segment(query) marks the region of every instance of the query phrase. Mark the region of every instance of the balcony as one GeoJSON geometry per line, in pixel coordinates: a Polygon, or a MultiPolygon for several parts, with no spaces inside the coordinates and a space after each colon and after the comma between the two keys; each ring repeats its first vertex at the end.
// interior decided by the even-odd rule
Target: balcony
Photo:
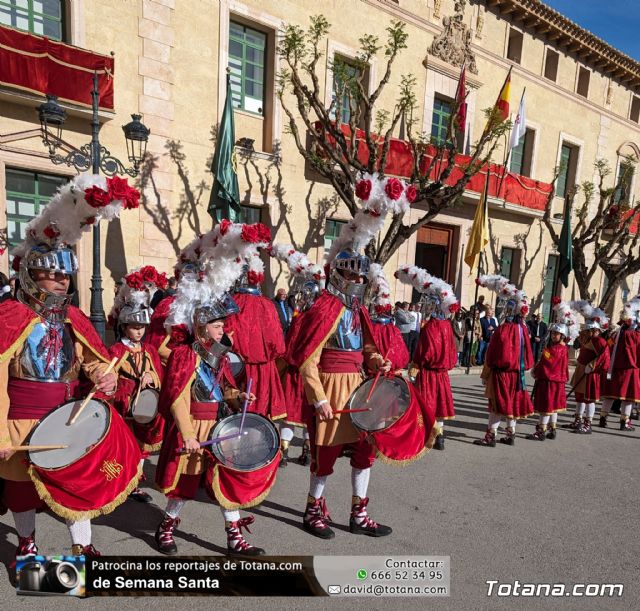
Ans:
{"type": "Polygon", "coordinates": [[[32,103],[36,99],[41,101],[45,94],[57,95],[60,101],[72,109],[90,109],[93,72],[97,72],[99,77],[100,101],[100,110],[110,114],[114,111],[114,61],[113,57],[101,55],[87,50],[0,25],[0,92],[4,98],[8,98],[17,103],[32,103]]]}
{"type": "MultiPolygon", "coordinates": [[[[552,188],[551,184],[542,182],[507,171],[503,178],[505,171],[501,165],[491,164],[488,167],[489,175],[488,194],[490,199],[503,201],[507,205],[515,206],[527,209],[531,213],[540,215],[544,212],[547,200],[552,188]]],[[[405,141],[391,138],[385,174],[406,178],[411,176],[414,165],[414,159],[410,144],[405,141]]],[[[445,183],[449,185],[455,184],[461,177],[471,158],[457,153],[454,160],[455,166],[445,183]]],[[[474,175],[466,185],[466,192],[481,194],[484,187],[487,171],[485,166],[481,171],[474,175]]],[[[369,155],[363,131],[356,130],[356,145],[358,149],[358,159],[366,165],[369,155]]],[[[422,174],[426,173],[428,167],[436,152],[435,146],[428,146],[421,158],[419,166],[422,174]]],[[[432,167],[429,178],[434,179],[449,165],[449,160],[446,156],[443,160],[432,167]]],[[[350,131],[348,125],[342,124],[341,128],[348,137],[350,131]]],[[[319,130],[323,127],[317,122],[314,127],[319,130]]]]}

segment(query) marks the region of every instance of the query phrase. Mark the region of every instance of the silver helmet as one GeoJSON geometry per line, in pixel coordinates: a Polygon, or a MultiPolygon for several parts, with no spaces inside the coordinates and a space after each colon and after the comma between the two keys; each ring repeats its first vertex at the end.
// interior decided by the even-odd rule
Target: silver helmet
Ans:
{"type": "Polygon", "coordinates": [[[125,304],[121,309],[118,315],[118,322],[123,325],[130,324],[139,324],[146,325],[150,324],[153,310],[145,304],[125,304]]]}
{"type": "Polygon", "coordinates": [[[331,265],[331,271],[328,282],[327,290],[347,302],[345,305],[351,305],[352,299],[357,299],[362,303],[364,300],[365,293],[367,286],[370,261],[368,257],[360,254],[350,248],[339,251],[331,265]],[[344,271],[352,272],[359,275],[364,281],[359,283],[347,279],[342,273],[344,271]]]}
{"type": "Polygon", "coordinates": [[[253,284],[249,282],[249,265],[244,263],[242,270],[242,274],[236,279],[234,287],[234,291],[240,293],[248,293],[258,295],[262,294],[261,288],[259,284],[253,284]]]}
{"type": "Polygon", "coordinates": [[[31,271],[41,270],[60,273],[70,276],[76,275],[78,268],[78,260],[72,249],[64,245],[53,247],[43,244],[34,247],[21,259],[18,277],[20,285],[20,291],[31,300],[20,299],[30,307],[46,318],[64,319],[65,315],[64,311],[73,297],[73,290],[64,295],[56,294],[41,288],[31,275],[31,271]]]}
{"type": "Polygon", "coordinates": [[[553,323],[549,328],[549,332],[555,332],[560,334],[567,338],[569,337],[569,333],[568,326],[563,323],[553,323]]]}
{"type": "Polygon", "coordinates": [[[193,313],[194,324],[198,326],[203,326],[212,321],[224,318],[239,312],[239,308],[233,297],[229,294],[225,294],[221,299],[204,304],[197,305],[193,313]]]}
{"type": "Polygon", "coordinates": [[[318,281],[301,278],[298,278],[294,283],[292,290],[297,306],[301,312],[308,310],[313,304],[320,294],[322,290],[318,281]]]}
{"type": "Polygon", "coordinates": [[[422,293],[419,304],[422,313],[425,318],[433,317],[436,318],[442,318],[443,316],[441,310],[441,299],[436,293],[422,293]]]}
{"type": "Polygon", "coordinates": [[[586,322],[581,325],[581,330],[590,330],[594,329],[601,330],[601,326],[599,322],[594,319],[587,319],[584,321],[586,322]]]}

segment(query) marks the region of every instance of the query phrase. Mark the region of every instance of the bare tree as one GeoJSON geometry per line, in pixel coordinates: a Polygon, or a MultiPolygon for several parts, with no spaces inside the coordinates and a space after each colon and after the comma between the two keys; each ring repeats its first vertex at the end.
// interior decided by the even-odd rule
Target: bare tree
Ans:
{"type": "MultiPolygon", "coordinates": [[[[575,279],[581,299],[590,299],[591,284],[597,270],[602,269],[608,280],[607,287],[599,302],[599,307],[606,308],[625,279],[640,270],[640,247],[639,236],[640,202],[630,200],[629,191],[637,160],[627,156],[620,164],[619,176],[612,186],[606,186],[607,179],[611,174],[609,163],[601,158],[594,163],[598,177],[597,183],[586,181],[567,190],[565,213],[572,214],[574,209],[577,222],[572,230],[573,266],[575,279]],[[578,205],[575,198],[582,194],[582,202],[578,205]]],[[[551,211],[556,182],[561,170],[560,166],[556,169],[543,220],[555,245],[559,247],[560,237],[551,220],[551,211]]]]}
{"type": "Polygon", "coordinates": [[[418,102],[414,91],[416,80],[411,74],[401,76],[396,102],[392,110],[380,107],[379,99],[390,81],[396,60],[401,51],[407,47],[406,24],[393,20],[387,28],[387,40],[382,44],[377,36],[366,34],[359,39],[360,48],[356,59],[347,61],[338,56],[328,59],[334,78],[335,95],[330,105],[326,106],[319,72],[330,24],[323,15],[311,16],[309,29],[290,24],[285,26],[278,49],[283,65],[279,75],[277,93],[287,118],[286,130],[290,133],[299,152],[311,169],[329,182],[352,215],[356,214],[355,184],[361,174],[378,172],[383,176],[387,166],[392,136],[402,122],[412,156],[412,168],[410,180],[416,187],[418,195],[413,205],[425,211],[416,222],[404,225],[402,215],[394,215],[386,233],[378,246],[371,243],[367,252],[383,265],[402,244],[443,210],[459,201],[470,178],[488,162],[501,137],[510,126],[510,121],[502,121],[497,111],[487,110],[487,126],[477,144],[469,162],[462,167],[462,176],[453,184],[446,183],[455,167],[455,134],[454,123],[459,103],[454,105],[444,142],[432,140],[430,134],[417,133],[418,102]],[[373,58],[384,54],[384,66],[380,80],[369,87],[367,69],[373,58]]]}

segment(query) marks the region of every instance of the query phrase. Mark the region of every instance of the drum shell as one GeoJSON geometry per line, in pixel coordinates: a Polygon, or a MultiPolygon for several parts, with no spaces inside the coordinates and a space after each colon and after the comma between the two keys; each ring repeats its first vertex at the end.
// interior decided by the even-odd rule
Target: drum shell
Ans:
{"type": "Polygon", "coordinates": [[[157,390],[151,388],[147,388],[141,391],[137,399],[131,408],[131,416],[136,423],[140,425],[150,425],[155,419],[158,413],[159,393],[157,390]],[[155,409],[149,409],[155,404],[155,409]]]}
{"type": "Polygon", "coordinates": [[[406,412],[409,406],[411,398],[410,388],[407,382],[401,377],[379,378],[376,382],[375,378],[369,378],[359,385],[352,394],[347,404],[346,409],[358,409],[369,407],[372,412],[353,412],[349,414],[354,427],[360,431],[370,433],[387,429],[393,426],[406,412]],[[391,410],[394,406],[393,401],[390,405],[389,401],[397,394],[395,405],[399,405],[399,415],[393,414],[391,410]],[[368,402],[366,399],[375,383],[375,387],[368,402]],[[382,423],[378,425],[373,422],[382,423]]]}
{"type": "MultiPolygon", "coordinates": [[[[54,512],[64,518],[76,520],[87,519],[109,513],[126,500],[129,493],[138,483],[141,473],[140,461],[141,455],[138,445],[133,435],[124,421],[111,406],[105,404],[109,423],[106,431],[99,441],[91,445],[83,456],[62,467],[46,468],[32,463],[29,468],[29,474],[40,496],[54,512]]],[[[32,433],[45,422],[46,416],[34,429],[32,433]]],[[[68,404],[64,404],[54,411],[68,408],[68,404]]],[[[55,443],[55,437],[51,436],[48,443],[55,443]]]]}

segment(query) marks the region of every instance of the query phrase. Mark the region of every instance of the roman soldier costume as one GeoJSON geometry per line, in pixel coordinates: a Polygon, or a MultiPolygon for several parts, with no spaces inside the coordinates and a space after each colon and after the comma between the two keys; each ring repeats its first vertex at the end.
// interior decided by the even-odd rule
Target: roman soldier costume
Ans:
{"type": "MultiPolygon", "coordinates": [[[[310,462],[310,448],[309,435],[303,416],[306,400],[304,389],[298,368],[290,362],[287,351],[277,362],[283,393],[287,401],[287,414],[280,424],[280,432],[282,452],[281,468],[288,464],[288,453],[290,444],[294,437],[294,427],[303,427],[303,449],[298,461],[302,466],[308,466],[310,462]]],[[[307,311],[311,307],[325,284],[326,276],[323,270],[319,265],[312,263],[305,254],[295,250],[291,244],[273,244],[270,250],[271,256],[280,261],[286,263],[293,281],[292,291],[296,298],[297,303],[294,316],[287,337],[297,335],[300,315],[307,311]]],[[[287,347],[292,342],[286,341],[287,347]]]]}
{"type": "Polygon", "coordinates": [[[600,398],[600,390],[601,376],[609,370],[610,356],[606,340],[600,336],[601,329],[608,327],[608,319],[604,312],[598,308],[594,308],[589,302],[582,300],[570,302],[570,307],[584,317],[585,322],[582,326],[579,338],[580,348],[571,384],[575,389],[576,411],[573,423],[564,426],[579,434],[592,434],[592,421],[595,411],[595,404],[600,398]]]}
{"type": "Polygon", "coordinates": [[[566,410],[566,391],[565,386],[569,379],[567,342],[575,340],[578,334],[578,325],[575,314],[568,303],[558,300],[554,304],[557,322],[551,325],[549,329],[549,338],[541,353],[541,357],[534,367],[532,373],[535,380],[533,395],[534,410],[540,416],[535,433],[527,436],[528,439],[540,441],[556,439],[557,419],[557,414],[566,410]]]}
{"type": "Polygon", "coordinates": [[[220,333],[220,338],[211,335],[210,326],[227,320],[229,316],[238,313],[238,306],[228,292],[243,270],[242,259],[257,252],[258,245],[263,245],[261,233],[253,227],[224,221],[203,237],[199,279],[191,275],[182,277],[166,323],[168,327],[183,330],[186,340],[172,350],[166,370],[160,401],[160,411],[168,422],[156,472],[156,485],[169,498],[165,514],[155,533],[159,551],[166,554],[174,554],[178,551],[172,534],[180,522],[179,514],[186,501],[194,498],[199,487],[203,485],[208,495],[219,504],[224,517],[228,551],[232,554],[253,555],[264,554],[264,550],[250,545],[241,534],[253,521],[254,517],[241,518],[238,509],[257,505],[266,497],[274,482],[280,456],[253,471],[229,469],[204,448],[218,419],[227,415],[225,404],[232,405],[241,396],[227,365],[227,355],[231,346],[229,336],[220,333]]]}
{"type": "Polygon", "coordinates": [[[435,407],[437,434],[433,448],[444,451],[444,420],[456,418],[448,372],[455,367],[457,360],[457,353],[453,329],[447,317],[459,309],[452,287],[444,281],[429,274],[423,269],[414,266],[400,268],[395,274],[402,282],[410,284],[421,293],[423,320],[418,343],[409,371],[411,376],[416,376],[416,388],[424,403],[435,407]]]}
{"type": "MultiPolygon", "coordinates": [[[[156,391],[150,397],[155,397],[162,387],[163,367],[157,351],[152,345],[143,342],[142,338],[150,322],[152,311],[149,305],[153,291],[166,287],[166,277],[151,266],[145,266],[126,275],[114,302],[111,317],[116,323],[119,340],[109,348],[110,357],[117,359],[116,370],[118,374],[118,389],[114,398],[114,406],[129,425],[137,440],[143,455],[140,465],[143,468],[145,458],[151,453],[160,449],[164,427],[164,419],[159,412],[153,417],[136,418],[134,412],[143,389],[156,391]]],[[[152,497],[138,487],[130,493],[132,498],[141,502],[150,502],[152,497]]]]}
{"type": "Polygon", "coordinates": [[[535,411],[526,387],[525,372],[533,366],[533,357],[527,328],[523,320],[528,311],[526,295],[501,275],[485,275],[476,280],[480,285],[495,290],[503,304],[501,323],[493,334],[487,350],[482,377],[485,387],[485,395],[488,399],[489,419],[487,431],[483,439],[474,441],[476,445],[495,447],[497,430],[503,417],[507,419],[506,435],[498,441],[507,445],[514,445],[516,421],[529,416],[535,411]]]}
{"type": "MultiPolygon", "coordinates": [[[[105,375],[110,360],[107,350],[86,316],[70,303],[73,293],[65,290],[78,270],[78,261],[71,247],[96,221],[117,217],[122,209],[138,207],[139,193],[117,177],[106,180],[100,176],[81,175],[61,188],[40,214],[27,225],[27,240],[14,249],[14,267],[20,273],[17,300],[4,301],[0,307],[0,379],[4,397],[0,402],[0,484],[5,484],[0,503],[12,511],[19,539],[16,555],[38,554],[35,539],[35,513],[47,508],[66,519],[72,541],[73,554],[98,554],[91,542],[91,517],[108,513],[124,501],[139,479],[139,452],[134,438],[112,407],[104,410],[111,424],[101,444],[67,467],[48,471],[31,464],[27,451],[12,451],[28,443],[29,437],[42,421],[64,403],[86,395],[88,383],[99,385],[110,397],[116,390],[115,374],[105,375]],[[105,448],[110,452],[119,449],[118,460],[100,461],[100,452],[105,448]]],[[[55,430],[49,443],[56,445],[55,430]]]]}
{"type": "Polygon", "coordinates": [[[633,329],[637,325],[640,308],[640,299],[636,298],[625,304],[622,313],[619,328],[608,340],[610,355],[610,362],[608,370],[602,377],[602,395],[603,399],[599,425],[604,428],[607,426],[607,417],[615,400],[621,400],[620,419],[620,430],[629,432],[635,429],[630,423],[631,412],[634,404],[640,403],[640,334],[633,329]]]}

